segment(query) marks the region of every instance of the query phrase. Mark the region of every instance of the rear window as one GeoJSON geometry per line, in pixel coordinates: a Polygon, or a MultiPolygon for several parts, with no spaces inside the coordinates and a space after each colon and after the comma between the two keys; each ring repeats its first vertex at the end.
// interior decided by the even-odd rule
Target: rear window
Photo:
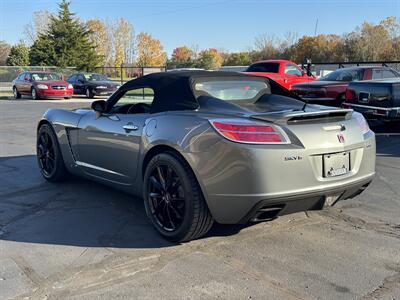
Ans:
{"type": "Polygon", "coordinates": [[[393,70],[387,69],[381,69],[377,68],[372,70],[372,79],[379,79],[394,78],[399,77],[399,74],[393,70]]]}
{"type": "Polygon", "coordinates": [[[339,69],[337,70],[332,72],[327,75],[322,77],[317,80],[322,81],[356,81],[363,80],[364,69],[352,69],[354,70],[348,69],[339,69]]]}
{"type": "Polygon", "coordinates": [[[246,71],[247,72],[261,72],[278,73],[279,71],[279,63],[257,63],[250,66],[249,67],[246,71]]]}
{"type": "Polygon", "coordinates": [[[253,80],[226,80],[222,81],[216,80],[208,81],[197,82],[194,87],[196,94],[205,94],[220,99],[228,101],[241,100],[249,100],[253,99],[258,95],[269,90],[269,87],[266,82],[253,80]]]}

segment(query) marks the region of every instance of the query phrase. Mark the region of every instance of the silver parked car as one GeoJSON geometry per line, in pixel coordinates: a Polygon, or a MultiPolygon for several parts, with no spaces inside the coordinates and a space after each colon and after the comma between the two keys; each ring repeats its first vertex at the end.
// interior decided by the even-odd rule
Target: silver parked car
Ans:
{"type": "Polygon", "coordinates": [[[306,210],[320,209],[337,201],[353,197],[363,191],[372,180],[375,170],[375,137],[362,115],[351,110],[308,105],[270,79],[229,72],[184,71],[152,74],[127,82],[106,101],[100,100],[92,103],[92,109],[63,110],[49,109],[37,126],[37,158],[43,177],[50,181],[59,181],[66,178],[69,173],[86,177],[143,197],[147,215],[156,229],[166,238],[173,241],[186,241],[204,236],[215,221],[227,224],[269,220],[280,215],[306,210]]]}

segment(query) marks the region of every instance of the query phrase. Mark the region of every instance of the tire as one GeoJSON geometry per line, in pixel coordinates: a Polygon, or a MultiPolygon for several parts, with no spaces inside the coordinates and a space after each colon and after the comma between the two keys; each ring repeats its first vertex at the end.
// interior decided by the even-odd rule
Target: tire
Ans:
{"type": "Polygon", "coordinates": [[[20,99],[21,98],[21,94],[20,94],[15,86],[14,85],[13,90],[14,99],[20,99]]]}
{"type": "Polygon", "coordinates": [[[166,152],[154,156],[150,161],[145,171],[143,193],[144,203],[147,215],[155,228],[165,239],[174,242],[185,242],[199,238],[207,233],[212,226],[214,221],[206,203],[201,190],[193,172],[187,163],[180,157],[174,153],[166,152]],[[159,175],[160,169],[164,179],[164,191],[162,180],[159,175]]]}
{"type": "Polygon", "coordinates": [[[71,97],[64,97],[65,100],[67,100],[71,99],[71,97]]]}
{"type": "Polygon", "coordinates": [[[336,105],[334,106],[341,107],[344,101],[346,100],[344,92],[343,94],[338,95],[336,99],[336,105]]]}
{"type": "Polygon", "coordinates": [[[31,91],[31,98],[34,100],[39,100],[40,98],[37,93],[36,89],[34,88],[32,88],[31,91]]]}
{"type": "Polygon", "coordinates": [[[91,99],[95,97],[94,96],[93,91],[89,88],[87,88],[85,92],[86,97],[91,99]]]}
{"type": "Polygon", "coordinates": [[[65,167],[63,159],[57,138],[52,128],[49,124],[44,124],[39,128],[37,136],[37,157],[38,163],[42,176],[47,180],[53,182],[58,182],[63,181],[68,177],[68,173],[65,167]]]}

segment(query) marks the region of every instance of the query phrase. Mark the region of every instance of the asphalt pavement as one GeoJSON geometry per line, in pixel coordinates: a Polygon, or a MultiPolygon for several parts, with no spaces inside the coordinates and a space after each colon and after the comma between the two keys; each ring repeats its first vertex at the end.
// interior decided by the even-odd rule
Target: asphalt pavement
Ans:
{"type": "Polygon", "coordinates": [[[17,101],[0,100],[0,299],[93,299],[367,299],[400,299],[400,125],[371,121],[371,127],[377,134],[377,171],[375,179],[365,192],[358,196],[322,211],[303,212],[281,217],[273,221],[250,225],[215,225],[205,238],[183,244],[168,243],[157,234],[145,216],[142,200],[104,186],[77,178],[61,184],[50,184],[40,176],[35,155],[35,143],[36,125],[42,114],[50,107],[73,108],[90,106],[90,102],[84,99],[71,101],[34,101],[25,99],[17,101]]]}

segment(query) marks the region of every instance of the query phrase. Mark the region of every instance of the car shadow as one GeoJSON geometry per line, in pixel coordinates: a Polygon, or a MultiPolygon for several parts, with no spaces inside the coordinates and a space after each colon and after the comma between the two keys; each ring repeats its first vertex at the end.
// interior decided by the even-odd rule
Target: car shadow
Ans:
{"type": "MultiPolygon", "coordinates": [[[[152,226],[146,216],[142,199],[133,196],[88,180],[74,177],[65,182],[59,183],[50,183],[44,180],[40,174],[34,155],[7,157],[0,158],[0,178],[5,178],[0,183],[0,240],[7,240],[17,242],[90,247],[141,248],[153,248],[168,247],[176,245],[167,241],[160,236],[152,226]]],[[[205,238],[215,236],[227,236],[236,234],[247,225],[225,225],[215,224],[205,238]]]]}
{"type": "Polygon", "coordinates": [[[377,152],[377,156],[381,156],[400,157],[400,122],[385,122],[377,120],[368,120],[369,125],[371,129],[375,132],[376,136],[377,152]]]}

